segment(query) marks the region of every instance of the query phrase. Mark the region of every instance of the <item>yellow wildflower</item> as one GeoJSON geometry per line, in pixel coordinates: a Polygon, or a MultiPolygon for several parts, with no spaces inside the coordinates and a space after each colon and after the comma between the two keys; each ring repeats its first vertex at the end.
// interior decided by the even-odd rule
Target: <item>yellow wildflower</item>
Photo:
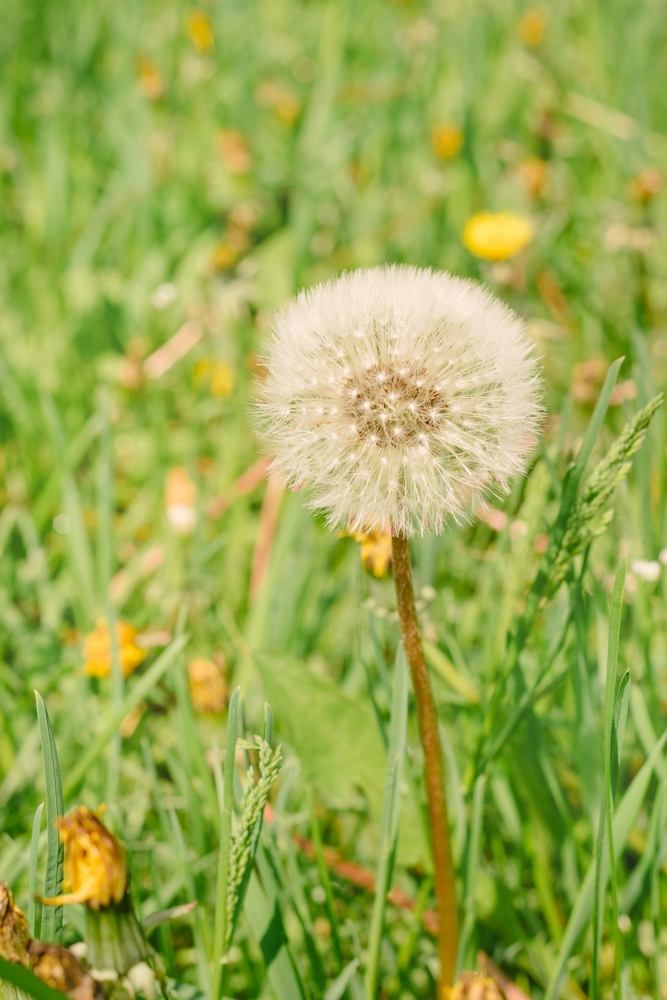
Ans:
{"type": "Polygon", "coordinates": [[[234,385],[234,371],[230,364],[226,361],[211,359],[203,359],[195,366],[193,377],[195,384],[199,385],[208,383],[211,395],[218,397],[224,397],[230,394],[234,385]]]}
{"type": "Polygon", "coordinates": [[[221,712],[225,707],[227,700],[227,687],[220,667],[212,660],[198,657],[189,662],[187,668],[188,684],[191,701],[195,711],[204,714],[213,714],[221,712]]]}
{"type": "Polygon", "coordinates": [[[21,910],[16,906],[13,895],[6,882],[2,881],[0,885],[0,956],[4,959],[24,966],[28,966],[27,947],[30,937],[29,927],[25,916],[21,910]]]}
{"type": "Polygon", "coordinates": [[[139,86],[146,97],[153,101],[157,100],[163,96],[164,90],[164,86],[162,76],[158,68],[150,60],[145,57],[140,57],[138,63],[139,86]]]}
{"type": "Polygon", "coordinates": [[[529,8],[524,15],[519,24],[519,33],[522,40],[526,45],[533,47],[537,47],[542,43],[545,32],[547,20],[545,12],[538,8],[529,8]]]}
{"type": "Polygon", "coordinates": [[[215,248],[212,254],[211,261],[214,270],[219,271],[228,270],[233,267],[237,259],[237,251],[228,243],[220,243],[215,248]]]}
{"type": "Polygon", "coordinates": [[[508,212],[483,212],[473,216],[468,220],[462,235],[463,242],[467,249],[476,256],[486,260],[497,262],[506,260],[512,257],[529,244],[533,236],[533,226],[528,218],[508,212]]]}
{"type": "Polygon", "coordinates": [[[245,174],[250,171],[252,163],[250,151],[246,140],[242,133],[236,130],[224,129],[218,134],[218,145],[222,162],[230,172],[236,174],[245,174]]]}
{"type": "Polygon", "coordinates": [[[439,124],[433,129],[431,139],[433,148],[437,156],[443,160],[448,160],[454,158],[460,151],[462,147],[464,136],[462,131],[458,126],[450,124],[439,124]]]}
{"type": "Polygon", "coordinates": [[[548,175],[548,166],[545,160],[538,157],[533,156],[522,161],[518,164],[517,171],[519,177],[532,197],[536,198],[542,195],[546,186],[548,175]]]}
{"type": "Polygon", "coordinates": [[[356,541],[360,543],[361,549],[361,558],[363,567],[379,578],[386,576],[390,567],[392,558],[392,546],[391,535],[387,532],[358,532],[353,535],[356,541]]]}
{"type": "Polygon", "coordinates": [[[179,466],[171,469],[167,476],[165,488],[165,504],[168,518],[174,529],[181,534],[190,534],[194,529],[196,522],[196,506],[197,488],[185,468],[179,466]]]}
{"type": "Polygon", "coordinates": [[[445,987],[443,991],[444,1000],[503,1000],[503,995],[494,979],[481,973],[469,972],[462,972],[455,984],[451,987],[445,987]]]}
{"type": "MultiPolygon", "coordinates": [[[[111,636],[107,621],[102,618],[97,621],[96,628],[86,636],[84,644],[85,671],[89,676],[104,677],[111,673],[112,663],[112,647],[111,636]]],[[[138,630],[127,622],[118,620],[115,627],[116,639],[118,643],[118,659],[124,676],[129,677],[146,657],[146,651],[135,644],[138,630]]]]}
{"type": "Polygon", "coordinates": [[[653,199],[662,190],[664,183],[663,175],[657,167],[648,167],[641,171],[632,181],[630,187],[631,195],[638,201],[643,202],[647,202],[653,199]]]}
{"type": "Polygon", "coordinates": [[[120,843],[101,822],[97,815],[84,806],[80,806],[67,816],[57,818],[56,823],[65,852],[63,888],[71,890],[56,898],[42,900],[49,905],[62,905],[72,903],[83,903],[95,911],[122,902],[127,889],[127,871],[124,851],[120,843]]]}
{"type": "Polygon", "coordinates": [[[203,52],[209,51],[213,47],[214,41],[214,36],[212,26],[209,18],[206,13],[200,10],[194,10],[188,15],[187,22],[187,32],[190,39],[197,49],[203,52]]]}

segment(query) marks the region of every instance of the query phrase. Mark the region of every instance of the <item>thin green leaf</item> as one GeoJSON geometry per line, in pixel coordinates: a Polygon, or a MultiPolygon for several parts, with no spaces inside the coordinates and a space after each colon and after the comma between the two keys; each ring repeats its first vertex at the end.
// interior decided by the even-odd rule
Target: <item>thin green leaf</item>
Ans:
{"type": "Polygon", "coordinates": [[[22,966],[0,956],[0,980],[10,983],[20,990],[37,1000],[69,1000],[65,994],[53,988],[22,966]]]}
{"type": "Polygon", "coordinates": [[[341,1000],[360,964],[359,959],[354,959],[344,967],[342,971],[327,989],[323,996],[323,1000],[341,1000]]]}
{"type": "Polygon", "coordinates": [[[40,931],[36,928],[37,918],[37,902],[36,897],[38,889],[38,882],[37,869],[42,815],[45,803],[40,803],[37,807],[33,821],[30,849],[29,874],[29,891],[28,918],[30,934],[33,938],[40,937],[40,931]]]}
{"type": "Polygon", "coordinates": [[[627,670],[621,679],[617,693],[614,711],[614,723],[612,731],[611,778],[612,797],[615,797],[617,791],[621,760],[631,689],[631,681],[629,669],[627,670]]]}
{"type": "Polygon", "coordinates": [[[222,990],[222,964],[227,934],[227,899],[231,837],[236,745],[237,735],[240,688],[236,688],[231,697],[228,712],[226,749],[224,766],[223,791],[223,811],[221,817],[221,827],[216,895],[216,905],[212,976],[212,1000],[218,1000],[222,990]]]}
{"type": "MultiPolygon", "coordinates": [[[[58,896],[61,892],[63,874],[64,852],[56,825],[56,819],[64,814],[64,806],[62,784],[56,746],[48,713],[40,694],[35,690],[36,705],[42,750],[46,792],[47,856],[44,889],[45,896],[51,898],[58,896]]],[[[53,906],[45,909],[42,916],[41,936],[43,940],[61,943],[62,937],[62,906],[53,906]]]]}
{"type": "Polygon", "coordinates": [[[473,792],[473,798],[472,817],[469,835],[464,898],[463,905],[463,921],[459,941],[457,959],[457,975],[469,962],[469,947],[476,918],[476,889],[481,853],[481,844],[484,796],[486,784],[486,775],[480,775],[476,780],[473,792]]]}
{"type": "Polygon", "coordinates": [[[400,643],[397,651],[394,675],[394,687],[389,734],[389,743],[381,824],[379,851],[375,883],[375,897],[369,934],[368,959],[366,974],[366,992],[368,1000],[372,1000],[376,995],[386,900],[390,885],[395,854],[400,812],[400,796],[405,747],[408,710],[408,674],[404,646],[400,643]]]}

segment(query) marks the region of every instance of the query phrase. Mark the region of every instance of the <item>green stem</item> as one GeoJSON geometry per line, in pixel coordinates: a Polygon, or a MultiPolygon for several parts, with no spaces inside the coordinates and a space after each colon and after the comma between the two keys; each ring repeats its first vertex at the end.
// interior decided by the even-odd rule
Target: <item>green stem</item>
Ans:
{"type": "Polygon", "coordinates": [[[441,986],[451,986],[455,970],[458,944],[458,919],[445,792],[443,758],[438,729],[438,719],[421,641],[414,597],[409,541],[404,537],[399,535],[392,538],[393,569],[399,615],[408,663],[410,667],[421,740],[424,753],[429,822],[435,874],[434,885],[439,917],[439,951],[441,963],[441,986]]]}

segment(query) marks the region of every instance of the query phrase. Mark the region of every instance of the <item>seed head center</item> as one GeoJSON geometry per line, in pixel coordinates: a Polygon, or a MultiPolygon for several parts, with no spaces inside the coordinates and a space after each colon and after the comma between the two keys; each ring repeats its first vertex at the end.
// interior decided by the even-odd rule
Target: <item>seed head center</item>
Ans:
{"type": "Polygon", "coordinates": [[[379,446],[399,447],[408,443],[414,444],[438,427],[448,407],[442,392],[424,368],[399,367],[375,364],[361,373],[347,377],[345,385],[345,393],[347,400],[347,410],[360,440],[379,446]]]}

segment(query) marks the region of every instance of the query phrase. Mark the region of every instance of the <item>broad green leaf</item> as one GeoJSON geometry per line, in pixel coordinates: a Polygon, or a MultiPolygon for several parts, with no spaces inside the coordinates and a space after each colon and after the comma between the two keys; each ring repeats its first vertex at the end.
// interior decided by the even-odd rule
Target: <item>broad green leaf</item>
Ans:
{"type": "MultiPolygon", "coordinates": [[[[276,723],[300,759],[305,776],[337,807],[347,807],[359,799],[359,791],[367,796],[374,817],[379,822],[381,816],[386,762],[386,753],[370,708],[350,697],[329,680],[315,675],[301,662],[283,655],[256,653],[254,659],[262,679],[266,695],[275,712],[276,723]]],[[[411,796],[403,796],[397,850],[397,861],[404,866],[422,865],[429,869],[431,864],[416,803],[411,796]]]]}

